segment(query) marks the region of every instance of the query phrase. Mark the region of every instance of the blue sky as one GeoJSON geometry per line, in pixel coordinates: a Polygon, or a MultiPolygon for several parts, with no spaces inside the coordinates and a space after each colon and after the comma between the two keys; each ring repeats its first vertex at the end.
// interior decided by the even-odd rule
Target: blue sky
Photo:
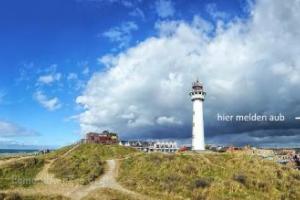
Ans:
{"type": "MultiPolygon", "coordinates": [[[[252,1],[232,0],[223,1],[217,0],[188,1],[184,0],[159,0],[155,1],[137,0],[133,1],[125,0],[52,0],[46,1],[30,0],[26,1],[16,0],[9,1],[1,1],[0,6],[0,100],[0,147],[17,146],[21,144],[44,146],[59,146],[71,143],[81,138],[85,131],[94,129],[101,130],[105,128],[120,132],[124,138],[139,137],[138,132],[142,132],[144,137],[156,138],[173,137],[177,138],[179,134],[173,135],[167,134],[174,131],[169,126],[164,124],[158,129],[149,129],[145,119],[141,118],[145,127],[142,127],[145,132],[137,129],[126,129],[123,124],[118,127],[111,125],[113,120],[112,116],[102,116],[112,121],[103,124],[99,123],[104,119],[97,118],[101,110],[94,111],[94,106],[80,97],[94,98],[90,95],[93,91],[92,87],[113,90],[100,81],[98,86],[98,79],[106,79],[113,70],[118,68],[122,58],[138,48],[153,40],[163,39],[171,27],[177,30],[183,25],[197,29],[207,27],[206,35],[211,42],[223,32],[229,32],[239,25],[251,29],[247,21],[255,20],[250,11],[260,12],[259,7],[252,1]],[[87,112],[99,113],[87,122],[87,112]],[[152,132],[159,132],[159,135],[153,135],[152,132]]],[[[166,116],[154,116],[153,119],[161,119],[181,126],[181,130],[189,127],[184,117],[179,120],[171,114],[175,108],[166,116]]],[[[111,102],[111,110],[115,106],[123,110],[132,106],[133,110],[138,105],[116,105],[111,102]]],[[[131,113],[122,115],[118,114],[125,117],[129,128],[132,124],[131,113]]],[[[95,100],[95,106],[98,102],[105,104],[99,100],[95,100]]],[[[168,71],[168,76],[172,78],[172,73],[168,71]]],[[[188,138],[188,133],[184,133],[184,138],[188,138]]],[[[171,29],[172,34],[177,31],[171,29]]]]}

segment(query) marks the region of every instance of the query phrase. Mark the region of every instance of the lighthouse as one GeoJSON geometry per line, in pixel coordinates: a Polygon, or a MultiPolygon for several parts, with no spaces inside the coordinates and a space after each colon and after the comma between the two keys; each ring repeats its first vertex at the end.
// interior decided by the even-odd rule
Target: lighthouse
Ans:
{"type": "Polygon", "coordinates": [[[204,92],[203,88],[203,84],[197,80],[197,81],[192,84],[192,91],[188,94],[191,96],[191,100],[193,104],[193,119],[192,138],[192,150],[198,151],[201,150],[205,150],[204,131],[203,107],[203,103],[205,98],[206,92],[204,92]]]}

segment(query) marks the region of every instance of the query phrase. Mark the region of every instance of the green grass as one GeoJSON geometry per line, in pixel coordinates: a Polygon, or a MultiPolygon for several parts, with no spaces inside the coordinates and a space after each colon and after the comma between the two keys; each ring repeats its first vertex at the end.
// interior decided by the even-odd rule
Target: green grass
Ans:
{"type": "Polygon", "coordinates": [[[64,157],[59,157],[53,164],[50,169],[50,172],[54,174],[58,178],[67,181],[73,181],[77,182],[81,184],[87,184],[92,181],[93,181],[103,173],[105,165],[105,160],[113,158],[118,158],[123,157],[131,153],[135,152],[135,150],[131,148],[127,148],[116,145],[111,145],[89,144],[82,144],[69,154],[64,157]]]}
{"type": "Polygon", "coordinates": [[[293,200],[300,199],[300,172],[275,163],[271,161],[265,161],[259,158],[247,155],[229,154],[191,154],[191,155],[177,154],[170,155],[166,154],[154,153],[141,155],[122,161],[119,172],[119,181],[125,186],[131,189],[147,195],[156,197],[156,199],[203,199],[216,200],[253,199],[257,200],[264,199],[283,199],[293,200]]]}
{"type": "Polygon", "coordinates": [[[0,166],[0,189],[4,189],[18,187],[26,187],[30,186],[34,184],[34,179],[37,174],[42,168],[44,164],[44,160],[39,158],[26,158],[26,159],[15,161],[10,163],[4,164],[0,166]]]}
{"type": "Polygon", "coordinates": [[[3,161],[8,160],[13,158],[17,158],[17,156],[1,156],[0,154],[0,161],[3,161]]]}
{"type": "Polygon", "coordinates": [[[50,195],[52,196],[37,195],[34,195],[24,196],[17,193],[0,193],[0,200],[32,200],[68,200],[70,199],[65,197],[59,196],[50,195]]]}
{"type": "Polygon", "coordinates": [[[136,198],[127,194],[122,193],[116,190],[111,189],[107,188],[102,188],[104,189],[99,189],[91,192],[88,196],[85,197],[81,200],[138,200],[138,198],[136,198]]]}
{"type": "Polygon", "coordinates": [[[46,159],[55,159],[63,155],[75,146],[73,145],[68,145],[70,146],[66,146],[50,152],[50,153],[42,155],[41,157],[44,157],[46,159]]]}

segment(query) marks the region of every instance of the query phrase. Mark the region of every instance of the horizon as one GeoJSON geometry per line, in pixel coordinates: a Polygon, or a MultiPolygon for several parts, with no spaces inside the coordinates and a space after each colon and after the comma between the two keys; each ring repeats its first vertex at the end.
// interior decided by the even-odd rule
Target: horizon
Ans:
{"type": "Polygon", "coordinates": [[[273,1],[252,0],[246,1],[234,1],[203,0],[198,2],[179,0],[157,0],[153,1],[137,0],[89,0],[45,1],[31,0],[24,2],[14,0],[0,2],[0,42],[2,47],[0,51],[0,149],[7,147],[15,148],[34,147],[61,147],[78,141],[89,131],[101,132],[107,130],[115,132],[125,140],[139,139],[144,140],[151,139],[158,140],[171,139],[182,143],[190,142],[192,135],[192,105],[189,95],[193,82],[199,78],[207,94],[204,105],[205,140],[207,144],[270,146],[300,147],[300,122],[297,118],[300,114],[300,69],[299,48],[300,36],[298,28],[299,23],[297,10],[300,6],[297,1],[283,2],[279,0],[273,1]],[[236,119],[239,115],[244,116],[249,115],[263,116],[263,122],[258,119],[245,121],[236,119]],[[220,120],[218,115],[229,116],[220,120]],[[276,120],[278,116],[283,116],[283,120],[276,120]]]}

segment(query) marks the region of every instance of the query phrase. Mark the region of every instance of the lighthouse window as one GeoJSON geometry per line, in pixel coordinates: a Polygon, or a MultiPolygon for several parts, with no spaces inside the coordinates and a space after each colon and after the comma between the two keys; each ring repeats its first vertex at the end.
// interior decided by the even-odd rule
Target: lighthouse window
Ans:
{"type": "Polygon", "coordinates": [[[195,124],[193,121],[193,126],[194,128],[195,124]]]}

